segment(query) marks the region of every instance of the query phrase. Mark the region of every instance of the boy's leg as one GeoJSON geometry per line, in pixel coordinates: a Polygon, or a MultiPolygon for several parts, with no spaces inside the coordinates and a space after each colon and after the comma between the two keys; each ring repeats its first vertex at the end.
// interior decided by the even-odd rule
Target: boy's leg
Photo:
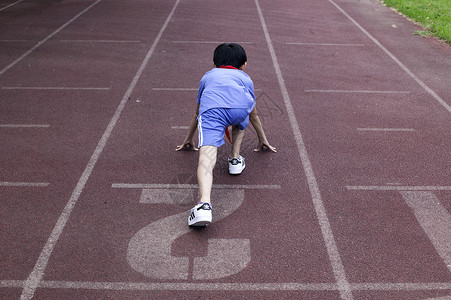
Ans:
{"type": "Polygon", "coordinates": [[[199,159],[197,173],[198,182],[200,198],[200,202],[204,202],[209,203],[211,202],[210,198],[213,181],[213,170],[215,166],[217,157],[217,147],[208,145],[201,147],[199,151],[199,159]]]}
{"type": "Polygon", "coordinates": [[[217,150],[217,146],[202,146],[199,151],[199,160],[197,172],[200,200],[200,202],[204,203],[199,203],[190,210],[190,214],[188,218],[188,226],[204,226],[212,222],[212,217],[210,201],[211,203],[210,198],[213,180],[213,170],[216,163],[217,150]]]}
{"type": "Polygon", "coordinates": [[[232,128],[232,146],[230,158],[239,158],[240,156],[240,149],[242,141],[243,141],[245,130],[240,130],[238,125],[234,125],[232,128]]]}
{"type": "Polygon", "coordinates": [[[245,167],[245,161],[244,157],[240,156],[240,149],[244,134],[245,131],[240,129],[238,125],[234,125],[232,129],[232,135],[233,137],[231,154],[229,158],[228,157],[229,170],[229,174],[233,175],[237,175],[241,174],[245,167]]]}

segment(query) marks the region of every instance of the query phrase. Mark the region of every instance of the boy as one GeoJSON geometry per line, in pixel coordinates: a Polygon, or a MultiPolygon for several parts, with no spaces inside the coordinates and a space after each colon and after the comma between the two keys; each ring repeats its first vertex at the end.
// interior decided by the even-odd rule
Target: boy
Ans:
{"type": "Polygon", "coordinates": [[[198,204],[189,211],[188,226],[204,226],[212,222],[211,205],[210,198],[213,180],[213,169],[216,163],[217,148],[224,144],[224,134],[227,127],[232,125],[232,149],[228,161],[230,174],[237,175],[241,173],[245,167],[245,159],[239,153],[245,130],[250,120],[257,133],[259,140],[257,151],[265,147],[274,152],[277,150],[268,143],[255,107],[255,100],[253,83],[249,76],[243,72],[247,64],[247,58],[246,53],[240,45],[233,43],[225,43],[220,45],[215,49],[213,58],[214,68],[206,73],[202,78],[200,82],[197,100],[197,110],[191,122],[186,136],[182,145],[178,146],[176,150],[193,148],[198,151],[193,142],[193,135],[197,126],[199,133],[199,159],[197,172],[200,200],[198,204]]]}

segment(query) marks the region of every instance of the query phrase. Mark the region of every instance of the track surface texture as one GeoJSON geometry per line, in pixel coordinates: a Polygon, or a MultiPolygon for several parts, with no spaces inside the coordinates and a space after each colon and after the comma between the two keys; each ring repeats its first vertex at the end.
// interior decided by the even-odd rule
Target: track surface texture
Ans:
{"type": "Polygon", "coordinates": [[[173,1],[147,0],[0,0],[0,245],[0,299],[426,299],[449,299],[451,292],[451,47],[412,34],[420,28],[374,0],[177,0],[173,1]],[[228,143],[219,149],[213,189],[213,224],[196,230],[187,226],[188,211],[197,201],[196,169],[197,151],[174,151],[183,139],[194,111],[199,80],[212,66],[212,51],[221,42],[240,42],[248,53],[247,71],[256,87],[257,107],[270,143],[278,148],[278,153],[252,151],[258,141],[254,130],[249,126],[241,151],[248,165],[241,176],[227,175],[228,143]]]}

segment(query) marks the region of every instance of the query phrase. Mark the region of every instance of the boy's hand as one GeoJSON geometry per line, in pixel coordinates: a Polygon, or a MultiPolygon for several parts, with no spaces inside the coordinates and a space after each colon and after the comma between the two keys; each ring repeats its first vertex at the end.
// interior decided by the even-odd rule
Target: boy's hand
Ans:
{"type": "Polygon", "coordinates": [[[254,149],[255,152],[259,152],[261,150],[269,150],[275,153],[276,152],[277,152],[276,148],[270,145],[267,141],[265,142],[259,141],[259,143],[256,149],[254,149]]]}
{"type": "Polygon", "coordinates": [[[198,150],[197,146],[196,148],[193,142],[185,142],[181,145],[177,146],[176,151],[183,150],[188,150],[193,149],[194,151],[198,151],[198,150]]]}

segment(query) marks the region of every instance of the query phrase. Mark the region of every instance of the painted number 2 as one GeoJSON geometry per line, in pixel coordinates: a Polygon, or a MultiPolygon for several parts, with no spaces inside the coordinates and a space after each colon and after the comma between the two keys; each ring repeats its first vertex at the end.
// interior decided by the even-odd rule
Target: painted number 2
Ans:
{"type": "MultiPolygon", "coordinates": [[[[146,276],[157,279],[174,279],[185,280],[189,279],[189,257],[177,257],[171,255],[171,245],[178,238],[192,231],[187,225],[187,210],[182,213],[172,215],[154,222],[139,230],[130,241],[127,252],[127,261],[133,269],[146,276]]],[[[207,257],[195,257],[192,272],[192,279],[195,280],[223,278],[237,273],[244,269],[250,262],[250,243],[248,239],[208,239],[207,257]]],[[[214,199],[222,199],[214,203],[213,216],[214,223],[221,220],[234,212],[244,201],[244,190],[236,189],[219,189],[211,191],[214,199]]],[[[154,203],[193,203],[193,189],[178,190],[158,189],[142,191],[141,202],[154,203]]]]}

